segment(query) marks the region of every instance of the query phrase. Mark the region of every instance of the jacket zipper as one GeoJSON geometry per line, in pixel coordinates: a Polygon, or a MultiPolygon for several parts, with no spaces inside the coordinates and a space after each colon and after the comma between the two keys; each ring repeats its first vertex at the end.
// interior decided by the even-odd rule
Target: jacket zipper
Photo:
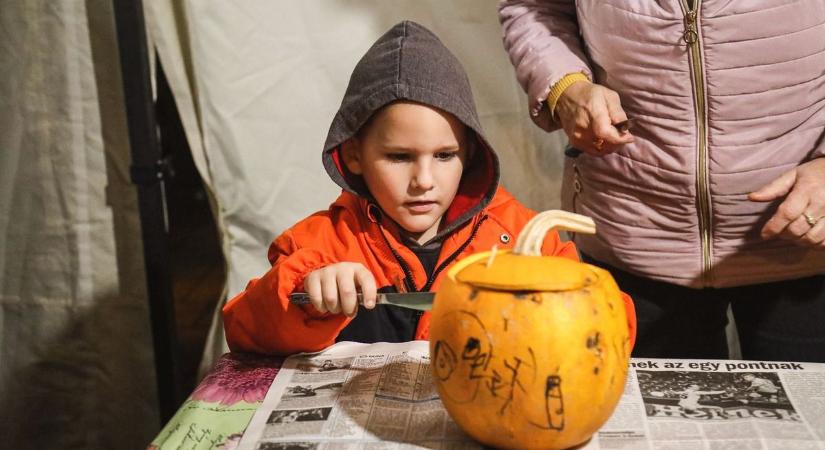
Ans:
{"type": "MultiPolygon", "coordinates": [[[[411,270],[404,260],[396,250],[390,243],[381,224],[381,219],[384,217],[379,208],[376,207],[378,218],[377,224],[383,239],[393,256],[401,267],[405,275],[404,282],[408,293],[409,292],[417,292],[413,275],[411,270]]],[[[416,311],[415,316],[415,322],[413,328],[413,333],[409,340],[414,340],[418,332],[419,321],[424,312],[422,311],[416,311]]]]}
{"type": "Polygon", "coordinates": [[[692,0],[689,6],[686,0],[680,0],[685,12],[685,28],[683,36],[689,50],[695,100],[695,110],[697,125],[697,149],[696,170],[697,208],[700,230],[702,266],[702,277],[703,285],[710,285],[712,280],[711,217],[709,186],[707,139],[704,79],[698,28],[698,19],[701,6],[701,0],[692,0]]]}
{"type": "MultiPolygon", "coordinates": [[[[472,241],[476,235],[483,221],[487,219],[488,215],[483,215],[474,226],[468,239],[455,251],[440,264],[433,272],[420,292],[427,292],[442,271],[454,260],[461,254],[472,241]]],[[[408,292],[419,292],[415,285],[414,278],[411,270],[405,261],[390,243],[379,220],[378,224],[381,235],[390,251],[401,267],[405,275],[405,282],[408,292]]]]}
{"type": "Polygon", "coordinates": [[[408,292],[417,292],[417,289],[415,285],[414,280],[411,269],[409,267],[400,255],[390,243],[388,239],[385,234],[383,227],[379,222],[378,224],[380,232],[387,246],[394,257],[401,267],[405,275],[404,281],[408,292]]]}
{"type": "Polygon", "coordinates": [[[463,252],[475,237],[482,222],[489,217],[486,215],[482,215],[474,226],[468,239],[455,251],[448,257],[435,269],[423,288],[422,291],[429,291],[432,285],[442,271],[463,252]]]}

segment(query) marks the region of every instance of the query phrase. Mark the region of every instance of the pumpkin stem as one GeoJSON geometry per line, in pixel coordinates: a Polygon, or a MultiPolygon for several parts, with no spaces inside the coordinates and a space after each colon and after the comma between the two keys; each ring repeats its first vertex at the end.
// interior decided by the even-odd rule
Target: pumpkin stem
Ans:
{"type": "Polygon", "coordinates": [[[553,229],[570,231],[578,233],[595,234],[595,224],[591,218],[586,216],[560,210],[549,210],[538,214],[529,221],[517,237],[515,245],[513,249],[513,253],[523,255],[541,256],[541,251],[545,236],[549,230],[553,229]]]}
{"type": "Polygon", "coordinates": [[[486,263],[486,267],[489,268],[492,264],[496,256],[497,252],[497,245],[493,245],[486,263]]]}

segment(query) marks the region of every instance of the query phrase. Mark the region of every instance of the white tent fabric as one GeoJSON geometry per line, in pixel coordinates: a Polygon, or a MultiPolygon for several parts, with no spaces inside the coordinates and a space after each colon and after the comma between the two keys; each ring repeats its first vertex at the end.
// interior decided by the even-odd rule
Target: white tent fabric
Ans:
{"type": "MultiPolygon", "coordinates": [[[[340,191],[322,169],[320,153],[330,122],[339,105],[352,68],[375,39],[400,20],[413,19],[434,31],[464,64],[474,89],[481,121],[502,162],[503,184],[527,205],[537,209],[557,207],[564,135],[543,133],[529,121],[524,97],[502,45],[495,0],[396,0],[333,0],[214,2],[189,0],[182,2],[160,1],[147,3],[148,26],[169,79],[199,169],[215,198],[228,266],[227,294],[229,298],[243,289],[250,278],[260,276],[269,268],[265,252],[271,240],[299,219],[328,205],[340,191]]],[[[209,353],[218,354],[226,350],[217,313],[209,353]]],[[[213,357],[205,357],[207,367],[213,357]]]]}
{"type": "Polygon", "coordinates": [[[113,15],[110,1],[61,2],[38,0],[25,2],[5,1],[0,6],[0,69],[0,253],[0,447],[20,449],[58,448],[63,449],[143,448],[158,430],[157,402],[136,195],[128,180],[129,155],[113,15]]]}

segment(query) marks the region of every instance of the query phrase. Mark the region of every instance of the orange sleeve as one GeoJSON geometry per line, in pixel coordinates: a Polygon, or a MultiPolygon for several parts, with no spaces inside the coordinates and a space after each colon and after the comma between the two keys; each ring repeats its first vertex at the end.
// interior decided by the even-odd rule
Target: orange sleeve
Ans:
{"type": "Polygon", "coordinates": [[[580,261],[577,249],[575,245],[572,241],[562,241],[558,232],[552,230],[546,234],[542,249],[542,254],[548,256],[556,256],[568,258],[576,261],[580,261]]]}
{"type": "Polygon", "coordinates": [[[270,259],[274,261],[272,268],[262,277],[251,281],[245,290],[229,301],[222,309],[227,342],[231,351],[236,351],[283,355],[301,352],[319,351],[333,344],[341,329],[351,320],[342,314],[320,314],[310,306],[303,307],[289,303],[288,295],[295,291],[302,290],[303,279],[312,271],[335,262],[315,249],[303,248],[292,251],[289,238],[283,235],[271,245],[270,259]]]}
{"type": "Polygon", "coordinates": [[[622,291],[621,293],[625,308],[627,319],[630,344],[631,351],[635,345],[636,336],[637,328],[637,322],[636,318],[635,307],[631,297],[626,293],[622,291]]]}

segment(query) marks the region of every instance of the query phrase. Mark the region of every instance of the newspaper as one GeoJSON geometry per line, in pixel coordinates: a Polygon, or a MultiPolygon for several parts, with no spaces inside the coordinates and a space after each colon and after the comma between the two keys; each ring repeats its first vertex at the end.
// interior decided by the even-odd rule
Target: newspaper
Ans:
{"type": "MultiPolygon", "coordinates": [[[[657,449],[750,449],[825,450],[825,364],[720,360],[674,360],[633,358],[622,398],[611,417],[582,449],[657,449]]],[[[483,449],[464,434],[450,418],[439,399],[430,375],[428,345],[424,340],[398,344],[375,344],[339,343],[321,353],[296,355],[287,359],[274,381],[263,403],[253,417],[238,447],[242,450],[325,449],[483,449]]]]}
{"type": "Polygon", "coordinates": [[[259,450],[311,449],[392,449],[399,448],[460,449],[482,449],[457,427],[444,408],[431,380],[428,341],[415,341],[399,344],[381,343],[375,344],[339,343],[318,354],[296,355],[286,360],[262,404],[251,420],[238,448],[259,450]]]}
{"type": "Polygon", "coordinates": [[[592,448],[685,450],[690,449],[774,449],[792,450],[825,449],[825,364],[806,363],[723,360],[674,360],[633,358],[624,394],[614,413],[593,439],[600,446],[592,448]]]}

